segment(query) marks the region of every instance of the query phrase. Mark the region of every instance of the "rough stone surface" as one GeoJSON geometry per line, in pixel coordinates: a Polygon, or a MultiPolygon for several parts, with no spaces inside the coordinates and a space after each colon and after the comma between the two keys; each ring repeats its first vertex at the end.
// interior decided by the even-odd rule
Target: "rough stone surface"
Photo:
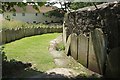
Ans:
{"type": "Polygon", "coordinates": [[[120,47],[112,49],[109,55],[108,56],[108,60],[107,58],[108,62],[107,64],[108,66],[106,71],[106,75],[109,77],[110,76],[116,78],[114,77],[118,77],[118,79],[120,75],[119,71],[120,73],[120,47]]]}
{"type": "MultiPolygon", "coordinates": [[[[62,29],[65,29],[63,34],[65,34],[67,38],[65,39],[67,40],[69,35],[73,33],[76,33],[77,35],[82,34],[86,35],[86,36],[91,33],[93,33],[96,28],[102,30],[103,34],[100,34],[98,30],[97,34],[97,36],[95,32],[95,35],[97,40],[92,39],[92,44],[90,45],[93,45],[93,51],[95,51],[95,55],[93,55],[94,60],[95,59],[94,56],[96,56],[97,62],[100,70],[99,74],[100,73],[104,74],[105,68],[106,55],[109,55],[110,51],[115,48],[120,47],[120,32],[119,34],[120,28],[120,2],[116,3],[105,3],[98,5],[97,4],[98,9],[95,8],[95,6],[82,8],[78,10],[70,12],[65,15],[64,28],[62,29]],[[104,36],[105,38],[102,37],[104,36]]],[[[90,58],[91,60],[92,58],[92,57],[90,58]]],[[[93,34],[92,35],[93,37],[93,34]]],[[[72,40],[71,41],[72,43],[72,40]]],[[[79,48],[78,49],[79,51],[79,48]]],[[[117,67],[117,64],[116,65],[117,67]]]]}

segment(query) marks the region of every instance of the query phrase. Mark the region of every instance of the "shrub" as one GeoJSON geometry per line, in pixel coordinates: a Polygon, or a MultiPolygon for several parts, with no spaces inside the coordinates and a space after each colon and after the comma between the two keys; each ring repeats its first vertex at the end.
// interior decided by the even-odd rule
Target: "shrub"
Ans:
{"type": "Polygon", "coordinates": [[[65,50],[65,47],[63,42],[61,42],[56,45],[56,50],[59,51],[65,50]]]}

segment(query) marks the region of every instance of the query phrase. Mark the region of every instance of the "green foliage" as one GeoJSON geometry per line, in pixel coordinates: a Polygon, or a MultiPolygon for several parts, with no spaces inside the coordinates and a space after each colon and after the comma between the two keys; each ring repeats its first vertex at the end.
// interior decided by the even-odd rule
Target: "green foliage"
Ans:
{"type": "Polygon", "coordinates": [[[15,12],[16,11],[14,6],[17,6],[23,8],[24,12],[26,9],[25,7],[29,4],[31,3],[34,4],[33,7],[35,9],[39,12],[40,12],[38,8],[38,6],[42,6],[46,3],[44,2],[38,2],[37,1],[38,5],[36,5],[36,2],[25,2],[27,3],[21,2],[2,2],[1,6],[2,4],[2,11],[4,12],[8,11],[12,11],[15,12]]]}
{"type": "Polygon", "coordinates": [[[28,25],[27,23],[19,21],[14,20],[8,21],[9,20],[4,20],[2,23],[2,25],[3,23],[2,28],[10,29],[11,28],[15,28],[24,27],[28,25]]]}
{"type": "Polygon", "coordinates": [[[52,17],[50,16],[60,17],[64,17],[64,13],[60,12],[59,9],[55,9],[57,10],[50,11],[46,13],[45,12],[45,16],[52,17]]]}
{"type": "Polygon", "coordinates": [[[65,47],[63,42],[61,42],[57,44],[56,49],[58,51],[66,50],[65,49],[65,47]]]}
{"type": "MultiPolygon", "coordinates": [[[[80,8],[91,6],[93,6],[93,3],[91,2],[73,2],[75,3],[71,3],[70,8],[74,10],[76,10],[80,8]]],[[[101,2],[94,2],[96,5],[99,4],[103,3],[101,2]]]]}
{"type": "Polygon", "coordinates": [[[62,27],[62,25],[56,25],[52,24],[54,25],[50,24],[49,25],[40,23],[38,24],[28,23],[15,20],[9,20],[11,21],[5,20],[3,20],[2,23],[2,28],[6,29],[17,28],[25,27],[23,28],[28,27],[26,28],[31,27],[62,27]]]}

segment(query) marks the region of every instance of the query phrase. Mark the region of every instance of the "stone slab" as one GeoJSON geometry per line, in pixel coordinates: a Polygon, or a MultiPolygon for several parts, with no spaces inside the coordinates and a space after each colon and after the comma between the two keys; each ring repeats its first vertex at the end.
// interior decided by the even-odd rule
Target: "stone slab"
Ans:
{"type": "Polygon", "coordinates": [[[99,69],[96,57],[94,48],[91,36],[91,35],[90,33],[89,42],[89,55],[88,59],[89,59],[88,65],[88,69],[89,69],[95,72],[99,73],[99,69]]]}
{"type": "Polygon", "coordinates": [[[83,65],[86,67],[87,67],[87,53],[88,43],[88,39],[87,38],[84,34],[80,34],[78,37],[78,61],[83,65]]]}
{"type": "Polygon", "coordinates": [[[93,43],[96,56],[99,67],[101,75],[102,73],[103,75],[103,69],[105,64],[106,56],[106,44],[104,35],[101,29],[95,29],[92,33],[92,39],[93,43]]]}
{"type": "Polygon", "coordinates": [[[77,54],[77,36],[74,32],[72,35],[71,33],[71,44],[70,47],[71,55],[76,61],[78,59],[77,54]]]}
{"type": "Polygon", "coordinates": [[[71,35],[69,35],[69,36],[66,43],[65,48],[65,52],[68,56],[69,54],[70,47],[71,41],[71,35]]]}

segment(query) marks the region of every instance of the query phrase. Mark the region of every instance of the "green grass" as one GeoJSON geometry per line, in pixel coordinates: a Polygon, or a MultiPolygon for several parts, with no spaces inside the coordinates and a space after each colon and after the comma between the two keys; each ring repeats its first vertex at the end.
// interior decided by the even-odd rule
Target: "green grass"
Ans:
{"type": "Polygon", "coordinates": [[[14,42],[9,43],[4,45],[5,49],[4,50],[8,58],[8,60],[13,59],[19,60],[23,62],[29,62],[40,71],[45,71],[53,68],[56,67],[53,61],[53,59],[51,55],[50,55],[48,50],[49,44],[49,42],[61,34],[59,33],[53,33],[51,34],[46,34],[35,36],[24,38],[20,40],[18,40],[14,42]]]}

